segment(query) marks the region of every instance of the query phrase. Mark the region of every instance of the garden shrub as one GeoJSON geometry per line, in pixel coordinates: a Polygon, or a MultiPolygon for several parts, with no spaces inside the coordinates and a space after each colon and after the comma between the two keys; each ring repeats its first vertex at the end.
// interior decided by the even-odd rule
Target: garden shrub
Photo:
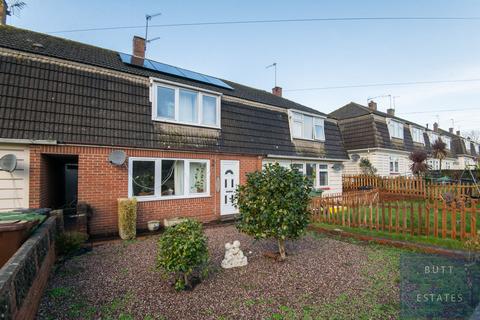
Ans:
{"type": "Polygon", "coordinates": [[[203,232],[202,226],[199,222],[189,219],[184,219],[186,220],[175,226],[167,228],[163,235],[159,238],[158,248],[157,266],[174,277],[176,290],[182,290],[188,288],[192,288],[191,280],[193,275],[198,275],[199,279],[207,269],[208,255],[207,239],[203,232]]]}
{"type": "Polygon", "coordinates": [[[278,241],[280,260],[284,260],[286,256],[285,249],[285,239],[297,239],[303,234],[310,221],[310,211],[308,207],[310,200],[309,195],[312,189],[312,182],[299,171],[285,168],[277,164],[267,164],[263,170],[247,174],[247,182],[239,187],[235,196],[240,213],[237,218],[237,230],[252,236],[256,239],[274,238],[278,241]]]}
{"type": "Polygon", "coordinates": [[[131,240],[135,239],[136,235],[136,229],[137,207],[137,202],[136,198],[122,198],[118,200],[118,218],[119,234],[122,240],[131,240]]]}
{"type": "Polygon", "coordinates": [[[57,251],[59,255],[68,256],[73,254],[79,250],[84,242],[88,239],[88,235],[81,232],[72,231],[70,232],[65,232],[61,233],[56,236],[56,245],[57,251]]]}

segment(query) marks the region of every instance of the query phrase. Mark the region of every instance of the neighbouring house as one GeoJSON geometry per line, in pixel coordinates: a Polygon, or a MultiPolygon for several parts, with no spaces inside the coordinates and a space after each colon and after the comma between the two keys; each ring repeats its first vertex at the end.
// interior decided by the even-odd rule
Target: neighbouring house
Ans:
{"type": "Polygon", "coordinates": [[[368,159],[377,170],[377,174],[384,176],[407,176],[412,174],[410,168],[411,162],[408,156],[415,150],[426,150],[430,156],[428,162],[433,169],[439,169],[439,160],[431,158],[431,145],[439,138],[447,144],[447,158],[442,161],[442,168],[453,169],[463,168],[459,160],[457,146],[460,137],[454,134],[452,129],[446,131],[439,129],[435,123],[433,130],[396,116],[395,109],[389,108],[386,113],[378,110],[377,103],[370,101],[368,107],[352,102],[330,113],[329,116],[337,120],[344,140],[344,146],[348,153],[350,159],[344,163],[344,174],[360,174],[359,160],[363,158],[368,159]]]}
{"type": "Polygon", "coordinates": [[[347,159],[337,122],[319,111],[283,98],[279,87],[274,88],[272,93],[146,59],[144,38],[133,38],[133,55],[121,53],[44,34],[7,26],[0,26],[0,154],[15,153],[20,161],[17,170],[12,173],[1,172],[0,210],[8,210],[23,207],[71,208],[80,202],[89,204],[93,211],[90,223],[90,233],[97,235],[117,232],[117,198],[135,197],[139,200],[137,228],[145,230],[147,221],[176,217],[193,217],[209,222],[237,213],[231,196],[237,185],[245,181],[246,173],[261,169],[264,163],[273,162],[293,166],[314,179],[316,187],[331,193],[342,192],[342,162],[347,159]]]}
{"type": "Polygon", "coordinates": [[[461,136],[460,131],[457,131],[456,133],[455,146],[455,151],[457,155],[459,164],[459,168],[463,169],[464,168],[469,168],[471,169],[478,164],[478,158],[480,155],[480,144],[473,141],[469,138],[465,138],[461,136]]]}

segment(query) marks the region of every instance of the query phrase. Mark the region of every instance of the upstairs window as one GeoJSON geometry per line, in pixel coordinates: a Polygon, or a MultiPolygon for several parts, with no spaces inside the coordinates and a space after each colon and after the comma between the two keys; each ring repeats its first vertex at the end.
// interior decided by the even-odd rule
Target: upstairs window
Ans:
{"type": "Polygon", "coordinates": [[[415,143],[419,143],[424,144],[424,141],[423,130],[419,128],[415,127],[411,127],[411,132],[412,138],[415,143]]]}
{"type": "Polygon", "coordinates": [[[439,140],[440,136],[437,133],[433,132],[428,132],[428,135],[431,146],[432,145],[438,140],[439,140]]]}
{"type": "Polygon", "coordinates": [[[153,82],[151,87],[152,93],[152,101],[153,107],[152,118],[153,120],[183,124],[209,127],[220,128],[220,94],[176,86],[168,84],[153,82]]]}
{"type": "Polygon", "coordinates": [[[404,134],[403,123],[400,122],[392,119],[387,119],[389,133],[391,138],[395,138],[402,139],[404,138],[404,134]]]}
{"type": "Polygon", "coordinates": [[[294,138],[312,140],[325,141],[324,122],[323,118],[313,116],[297,112],[291,112],[291,127],[292,137],[294,138]]]}
{"type": "Polygon", "coordinates": [[[446,149],[450,149],[451,147],[451,139],[450,137],[442,136],[441,138],[441,142],[442,140],[446,145],[446,149]]]}

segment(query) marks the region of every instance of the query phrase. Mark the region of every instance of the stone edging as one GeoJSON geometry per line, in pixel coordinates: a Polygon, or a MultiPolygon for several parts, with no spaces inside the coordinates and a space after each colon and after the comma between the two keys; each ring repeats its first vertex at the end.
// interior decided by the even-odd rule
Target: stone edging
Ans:
{"type": "Polygon", "coordinates": [[[55,260],[55,251],[56,217],[50,217],[34,232],[0,270],[0,319],[33,319],[35,315],[52,266],[55,260]]]}

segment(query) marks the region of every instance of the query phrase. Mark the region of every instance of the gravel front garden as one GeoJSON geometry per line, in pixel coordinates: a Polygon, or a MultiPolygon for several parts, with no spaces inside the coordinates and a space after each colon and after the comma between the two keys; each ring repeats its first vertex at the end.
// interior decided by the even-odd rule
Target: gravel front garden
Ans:
{"type": "Polygon", "coordinates": [[[401,250],[343,241],[311,233],[295,242],[287,242],[287,260],[280,263],[264,256],[264,252],[277,250],[276,242],[267,240],[257,241],[237,231],[232,224],[206,228],[210,257],[210,269],[208,277],[191,291],[177,292],[155,267],[158,235],[129,242],[113,242],[96,245],[92,252],[74,258],[56,267],[43,297],[38,315],[39,319],[270,319],[394,319],[399,317],[399,275],[398,264],[401,250]],[[246,267],[223,270],[220,266],[224,253],[224,244],[235,240],[240,240],[241,248],[249,260],[246,267]]]}

